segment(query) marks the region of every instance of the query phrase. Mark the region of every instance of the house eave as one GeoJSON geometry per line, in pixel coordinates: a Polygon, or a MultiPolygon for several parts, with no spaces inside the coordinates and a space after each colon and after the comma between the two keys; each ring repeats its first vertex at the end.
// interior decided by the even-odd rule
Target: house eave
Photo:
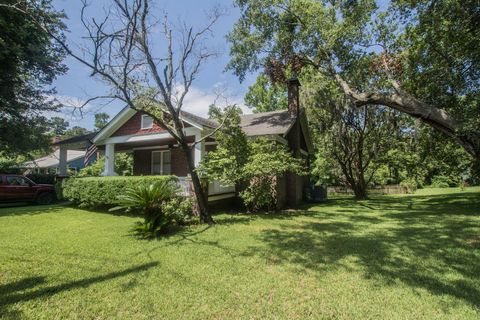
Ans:
{"type": "Polygon", "coordinates": [[[128,107],[126,107],[118,114],[93,138],[92,142],[96,145],[103,145],[102,141],[108,139],[114,133],[123,125],[134,115],[138,112],[128,107]]]}
{"type": "MultiPolygon", "coordinates": [[[[109,122],[107,126],[102,129],[93,139],[92,142],[97,145],[103,145],[110,139],[112,134],[113,134],[119,129],[131,118],[139,111],[126,107],[109,122]]],[[[212,129],[197,122],[190,118],[181,116],[181,121],[182,121],[201,131],[207,131],[212,129]]]]}

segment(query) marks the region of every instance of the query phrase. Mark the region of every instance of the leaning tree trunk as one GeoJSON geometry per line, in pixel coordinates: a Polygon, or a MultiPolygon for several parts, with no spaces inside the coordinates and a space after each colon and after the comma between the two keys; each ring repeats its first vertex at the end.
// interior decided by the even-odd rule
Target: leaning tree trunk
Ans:
{"type": "Polygon", "coordinates": [[[347,97],[348,97],[358,106],[372,105],[373,106],[386,106],[421,120],[422,122],[452,138],[468,153],[478,161],[480,161],[480,136],[459,135],[457,131],[461,126],[453,116],[443,109],[423,102],[401,88],[399,83],[392,80],[391,82],[396,92],[391,94],[386,94],[375,92],[358,92],[353,88],[339,75],[335,73],[335,80],[347,97]]]}
{"type": "Polygon", "coordinates": [[[186,156],[188,170],[192,180],[193,187],[198,208],[198,211],[201,221],[210,225],[214,224],[214,221],[209,212],[208,213],[207,201],[204,190],[202,187],[199,177],[195,169],[191,149],[187,144],[183,145],[182,143],[181,147],[186,156]]]}

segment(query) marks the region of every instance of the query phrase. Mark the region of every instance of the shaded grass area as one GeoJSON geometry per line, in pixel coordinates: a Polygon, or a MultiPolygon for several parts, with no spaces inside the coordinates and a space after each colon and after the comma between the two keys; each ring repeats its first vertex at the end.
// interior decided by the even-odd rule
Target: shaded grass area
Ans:
{"type": "Polygon", "coordinates": [[[280,318],[285,319],[315,318],[362,319],[380,318],[397,319],[478,319],[480,315],[480,188],[462,189],[426,189],[414,196],[378,196],[366,201],[357,202],[344,197],[331,200],[327,203],[272,215],[218,215],[216,227],[193,226],[158,241],[142,241],[130,236],[127,231],[138,218],[86,211],[63,206],[0,208],[0,317],[7,319],[121,318],[128,319],[280,318]]]}

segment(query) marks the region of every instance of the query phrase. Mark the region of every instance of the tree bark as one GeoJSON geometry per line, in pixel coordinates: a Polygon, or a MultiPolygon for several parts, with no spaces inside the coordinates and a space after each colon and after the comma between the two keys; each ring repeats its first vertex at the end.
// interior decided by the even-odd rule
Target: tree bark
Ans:
{"type": "Polygon", "coordinates": [[[356,199],[360,200],[367,199],[368,197],[367,188],[367,184],[365,180],[365,175],[362,166],[361,161],[360,163],[356,163],[357,168],[355,170],[356,177],[356,181],[355,185],[353,189],[356,199]]]}
{"type": "Polygon", "coordinates": [[[360,187],[358,184],[357,187],[353,189],[355,197],[358,200],[363,200],[368,199],[367,191],[365,187],[360,187]]]}
{"type": "Polygon", "coordinates": [[[458,122],[448,113],[444,110],[425,103],[417,99],[410,94],[403,90],[398,82],[392,81],[395,93],[391,94],[387,94],[371,92],[366,92],[362,93],[355,90],[339,75],[335,73],[335,80],[345,94],[354,102],[356,106],[375,105],[380,106],[380,105],[389,107],[419,119],[426,124],[454,139],[472,156],[477,160],[480,160],[480,137],[470,137],[458,135],[457,130],[459,126],[458,122]]]}
{"type": "Polygon", "coordinates": [[[201,221],[210,225],[215,223],[213,219],[208,210],[207,201],[204,190],[203,189],[198,175],[195,168],[193,159],[190,147],[186,143],[181,144],[182,151],[186,154],[187,164],[188,170],[191,177],[199,213],[201,221]]]}
{"type": "Polygon", "coordinates": [[[367,189],[367,185],[364,178],[363,174],[363,170],[358,173],[357,166],[355,166],[355,171],[351,161],[347,162],[342,161],[342,159],[337,155],[335,157],[338,163],[339,163],[347,184],[353,191],[356,199],[359,200],[368,199],[367,189]]]}

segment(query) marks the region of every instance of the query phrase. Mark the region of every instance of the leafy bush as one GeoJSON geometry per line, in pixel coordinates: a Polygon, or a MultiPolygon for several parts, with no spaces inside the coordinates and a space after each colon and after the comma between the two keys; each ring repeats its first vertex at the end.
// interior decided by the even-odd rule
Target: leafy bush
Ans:
{"type": "MultiPolygon", "coordinates": [[[[126,153],[117,153],[115,156],[115,170],[119,175],[126,176],[131,176],[133,171],[133,155],[126,153]]],[[[75,176],[78,177],[99,177],[104,170],[105,162],[105,157],[100,157],[96,162],[80,170],[75,176]]]]}
{"type": "Polygon", "coordinates": [[[85,177],[99,177],[104,170],[104,165],[105,167],[104,161],[104,157],[100,157],[96,162],[91,164],[86,167],[85,167],[78,171],[79,172],[73,175],[76,177],[82,178],[85,177]]]}
{"type": "Polygon", "coordinates": [[[248,210],[253,212],[262,210],[271,211],[276,209],[278,201],[276,188],[277,184],[277,177],[282,176],[287,172],[291,172],[301,175],[306,175],[304,159],[294,158],[285,146],[266,140],[268,139],[260,138],[249,143],[250,150],[248,161],[242,168],[242,177],[248,182],[248,186],[240,195],[244,202],[248,210]]]}
{"type": "Polygon", "coordinates": [[[452,186],[454,186],[458,184],[458,182],[446,176],[440,175],[436,175],[438,176],[433,177],[431,181],[431,185],[430,186],[434,188],[446,188],[452,186]]]}
{"type": "Polygon", "coordinates": [[[188,223],[192,220],[193,216],[193,212],[194,202],[193,198],[188,198],[176,197],[164,203],[163,203],[162,207],[166,215],[168,216],[178,224],[180,225],[184,225],[188,223]]]}
{"type": "Polygon", "coordinates": [[[277,200],[276,183],[276,176],[264,176],[262,177],[255,177],[250,180],[247,188],[241,192],[240,191],[240,196],[243,200],[246,207],[249,212],[253,212],[261,210],[272,211],[276,209],[277,200]]]}
{"type": "Polygon", "coordinates": [[[91,207],[95,208],[110,207],[115,205],[118,203],[117,196],[124,194],[126,189],[132,187],[141,185],[145,186],[157,181],[176,181],[177,178],[173,176],[146,176],[124,177],[99,177],[73,178],[65,179],[62,184],[64,198],[81,207],[91,207]]]}
{"type": "Polygon", "coordinates": [[[247,187],[240,195],[249,211],[270,210],[276,209],[278,200],[276,190],[276,176],[282,176],[287,172],[292,172],[301,175],[306,175],[305,159],[295,158],[286,146],[266,138],[248,139],[240,126],[239,110],[235,105],[225,110],[225,122],[219,115],[220,111],[216,109],[211,110],[219,122],[223,122],[222,128],[216,133],[215,138],[218,144],[215,151],[209,152],[197,170],[211,181],[218,181],[227,185],[246,183],[247,187]]]}
{"type": "Polygon", "coordinates": [[[118,207],[110,209],[111,211],[118,210],[124,210],[128,212],[141,213],[144,217],[144,222],[138,223],[134,228],[134,232],[145,238],[155,237],[162,233],[166,232],[176,221],[175,216],[177,212],[176,207],[173,202],[179,192],[177,186],[172,180],[160,180],[147,185],[142,184],[125,189],[124,194],[119,195],[117,198],[118,207]]]}
{"type": "Polygon", "coordinates": [[[64,200],[65,200],[63,193],[63,187],[62,182],[58,181],[60,182],[55,183],[54,188],[55,188],[56,198],[56,199],[61,201],[64,200]]]}
{"type": "Polygon", "coordinates": [[[7,158],[0,156],[0,173],[15,174],[19,174],[21,173],[21,169],[18,167],[17,162],[15,159],[7,158]]]}
{"type": "Polygon", "coordinates": [[[226,184],[241,183],[245,183],[249,186],[239,194],[248,210],[252,212],[257,211],[264,210],[268,211],[275,210],[278,202],[276,188],[276,177],[283,176],[286,172],[290,172],[302,175],[306,174],[304,159],[294,158],[286,146],[272,141],[265,138],[258,138],[254,140],[246,140],[246,137],[235,136],[235,138],[239,143],[231,143],[230,138],[227,134],[227,138],[217,137],[218,146],[216,150],[209,153],[199,169],[201,172],[211,180],[216,180],[226,184]],[[243,146],[243,149],[238,149],[239,144],[243,146]],[[233,149],[231,145],[237,145],[233,149]]]}
{"type": "Polygon", "coordinates": [[[417,189],[417,182],[412,178],[406,178],[408,179],[404,179],[399,185],[405,188],[406,188],[408,194],[415,193],[415,192],[417,189]]]}

